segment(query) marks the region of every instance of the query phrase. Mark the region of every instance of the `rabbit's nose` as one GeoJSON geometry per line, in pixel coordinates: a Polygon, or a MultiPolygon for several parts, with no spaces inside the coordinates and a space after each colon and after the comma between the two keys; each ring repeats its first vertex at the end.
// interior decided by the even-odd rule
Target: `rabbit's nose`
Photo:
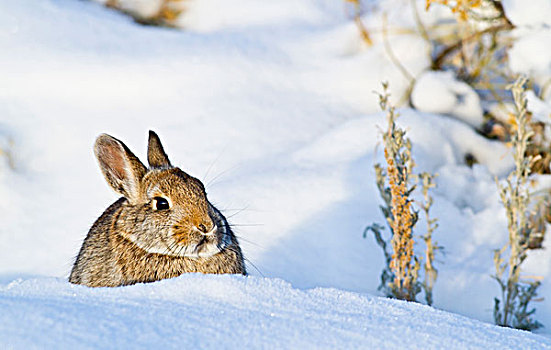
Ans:
{"type": "Polygon", "coordinates": [[[216,231],[216,225],[215,225],[212,223],[209,225],[208,226],[202,223],[197,226],[197,228],[201,234],[209,236],[214,234],[216,231]]]}

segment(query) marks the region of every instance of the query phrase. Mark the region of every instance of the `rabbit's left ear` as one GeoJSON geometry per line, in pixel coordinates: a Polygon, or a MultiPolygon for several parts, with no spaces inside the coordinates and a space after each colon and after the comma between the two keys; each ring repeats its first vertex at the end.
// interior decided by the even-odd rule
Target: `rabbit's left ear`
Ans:
{"type": "Polygon", "coordinates": [[[140,194],[139,190],[141,181],[146,172],[146,168],[140,161],[126,146],[123,142],[107,134],[102,134],[96,140],[94,147],[94,152],[99,163],[101,169],[109,185],[118,193],[122,195],[132,202],[138,199],[140,194]]]}
{"type": "Polygon", "coordinates": [[[172,167],[168,157],[165,152],[158,136],[156,133],[150,130],[149,132],[148,153],[148,161],[150,168],[168,168],[172,167]]]}

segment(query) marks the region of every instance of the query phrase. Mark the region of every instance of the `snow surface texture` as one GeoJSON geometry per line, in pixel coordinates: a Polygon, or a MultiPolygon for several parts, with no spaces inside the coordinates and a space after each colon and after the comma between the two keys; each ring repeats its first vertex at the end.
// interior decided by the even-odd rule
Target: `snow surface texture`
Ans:
{"type": "MultiPolygon", "coordinates": [[[[529,76],[542,86],[549,83],[551,76],[551,45],[551,1],[545,0],[532,0],[528,3],[522,0],[504,0],[503,5],[507,16],[517,27],[515,31],[516,40],[512,48],[508,51],[510,66],[513,71],[524,74],[529,76]]],[[[546,97],[547,102],[551,102],[551,95],[549,92],[546,97]]]]}
{"type": "Polygon", "coordinates": [[[232,276],[185,275],[174,279],[151,284],[111,289],[107,288],[95,289],[67,284],[64,280],[50,278],[18,280],[0,286],[0,325],[0,338],[7,347],[29,349],[29,343],[41,348],[94,348],[101,349],[140,348],[217,349],[221,348],[250,349],[254,348],[273,349],[380,349],[384,348],[433,349],[507,349],[551,349],[551,340],[527,332],[498,327],[417,304],[348,292],[335,289],[319,288],[304,291],[293,288],[289,283],[278,279],[232,276]]]}
{"type": "MultiPolygon", "coordinates": [[[[376,294],[383,258],[372,237],[362,238],[363,229],[374,222],[383,223],[372,165],[381,160],[380,131],[386,123],[373,90],[381,91],[380,81],[389,80],[394,98],[399,101],[410,84],[387,57],[380,31],[374,31],[374,45],[367,50],[358,38],[356,26],[343,14],[343,3],[332,0],[263,1],[271,10],[244,0],[234,2],[246,7],[230,6],[228,0],[197,2],[184,19],[189,29],[180,31],[138,26],[127,17],[91,2],[67,0],[21,0],[0,2],[0,148],[0,186],[2,221],[0,228],[0,274],[5,286],[0,291],[1,333],[16,347],[27,348],[48,342],[47,332],[57,332],[65,341],[91,347],[119,341],[116,329],[123,328],[125,340],[176,339],[178,331],[220,318],[240,324],[254,317],[263,328],[247,328],[250,339],[266,339],[274,329],[279,333],[270,340],[328,346],[359,340],[392,348],[405,344],[399,340],[442,327],[431,320],[440,316],[443,323],[465,324],[452,343],[452,327],[433,343],[430,336],[418,339],[418,347],[488,347],[489,341],[508,341],[511,348],[529,338],[536,349],[549,345],[545,338],[486,325],[417,305],[378,299],[365,293],[376,294]],[[93,139],[104,131],[121,139],[144,160],[148,128],[159,133],[173,164],[204,181],[211,201],[231,218],[247,258],[258,268],[247,265],[252,277],[184,276],[177,280],[113,290],[92,290],[65,283],[75,256],[91,224],[116,197],[105,184],[92,153],[93,139]],[[277,329],[261,322],[269,316],[258,305],[279,316],[277,329]],[[218,295],[212,305],[202,295],[203,291],[218,295]],[[336,312],[337,298],[344,298],[343,313],[336,312]],[[426,317],[421,325],[405,314],[426,317]],[[243,298],[230,299],[233,294],[250,296],[246,303],[243,298]],[[323,337],[328,328],[336,330],[331,337],[323,337]],[[10,168],[7,154],[12,155],[15,169],[10,168]],[[391,329],[400,339],[387,337],[391,329]],[[10,280],[26,278],[7,287],[10,280]]],[[[505,175],[513,163],[505,145],[482,138],[465,122],[444,116],[404,109],[398,123],[408,130],[419,171],[439,172],[433,214],[441,223],[435,237],[448,253],[438,264],[439,276],[435,289],[435,307],[492,322],[493,298],[500,292],[493,274],[492,251],[507,242],[506,222],[493,177],[505,175]],[[481,163],[471,168],[465,166],[464,157],[471,154],[481,163]]],[[[548,300],[537,304],[537,319],[548,326],[538,332],[548,336],[551,323],[551,249],[547,239],[546,248],[528,257],[525,274],[545,277],[539,294],[548,300]]],[[[389,33],[389,44],[411,74],[419,77],[429,66],[426,43],[418,35],[389,33]]],[[[409,1],[381,3],[381,10],[388,11],[388,22],[414,27],[409,1]]],[[[243,334],[234,337],[220,325],[220,338],[188,337],[189,342],[247,339],[243,334]]],[[[381,13],[369,12],[364,20],[375,28],[382,26],[381,13]]],[[[436,6],[430,14],[420,11],[428,25],[442,8],[436,6]]],[[[534,100],[541,112],[548,108],[548,102],[534,100]]]]}

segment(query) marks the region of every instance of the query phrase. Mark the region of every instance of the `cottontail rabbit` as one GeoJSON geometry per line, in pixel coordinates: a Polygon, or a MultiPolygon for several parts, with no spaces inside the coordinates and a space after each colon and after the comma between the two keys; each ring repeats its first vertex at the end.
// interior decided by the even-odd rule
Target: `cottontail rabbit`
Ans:
{"type": "Polygon", "coordinates": [[[109,207],[93,225],[84,241],[70,275],[69,282],[93,287],[126,285],[175,277],[187,272],[246,274],[243,256],[237,240],[224,216],[207,200],[204,186],[199,180],[172,166],[156,134],[150,130],[149,134],[148,157],[149,169],[120,141],[106,134],[100,135],[96,140],[94,150],[101,169],[108,183],[115,191],[123,196],[109,207]]]}

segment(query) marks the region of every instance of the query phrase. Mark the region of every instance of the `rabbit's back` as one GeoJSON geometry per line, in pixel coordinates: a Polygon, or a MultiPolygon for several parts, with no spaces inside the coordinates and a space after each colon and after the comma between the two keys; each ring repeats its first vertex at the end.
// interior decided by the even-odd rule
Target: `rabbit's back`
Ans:
{"type": "Polygon", "coordinates": [[[116,286],[121,284],[122,278],[122,272],[116,263],[116,255],[112,248],[110,233],[111,233],[114,221],[114,214],[118,212],[126,199],[121,198],[105,210],[103,214],[97,219],[89,231],[84,241],[74,264],[69,278],[69,282],[77,284],[82,284],[90,286],[116,286]]]}

